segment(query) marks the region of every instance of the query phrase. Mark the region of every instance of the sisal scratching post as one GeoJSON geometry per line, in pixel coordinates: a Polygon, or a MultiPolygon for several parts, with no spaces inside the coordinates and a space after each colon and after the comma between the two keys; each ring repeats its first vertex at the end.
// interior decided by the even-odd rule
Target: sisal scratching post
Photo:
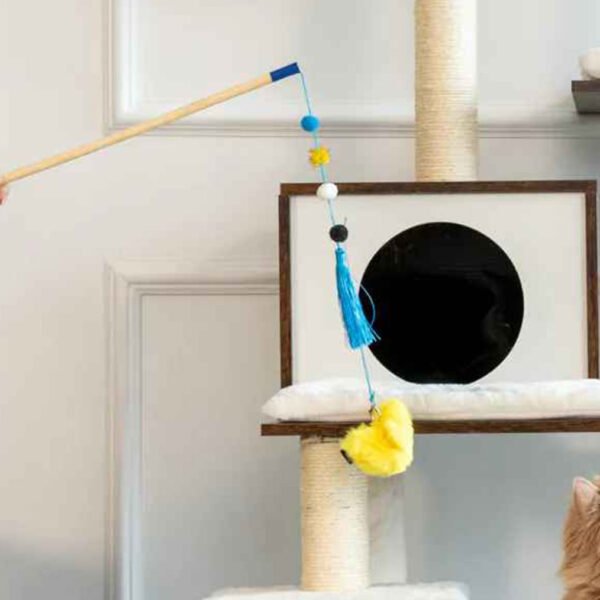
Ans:
{"type": "Polygon", "coordinates": [[[368,484],[367,477],[345,461],[340,452],[338,439],[306,438],[302,442],[301,502],[302,518],[302,590],[347,592],[365,589],[369,584],[369,539],[368,484]]]}
{"type": "Polygon", "coordinates": [[[476,180],[478,147],[477,136],[477,62],[476,58],[477,0],[415,0],[416,78],[415,96],[416,106],[416,178],[420,181],[445,181],[476,180]]]}

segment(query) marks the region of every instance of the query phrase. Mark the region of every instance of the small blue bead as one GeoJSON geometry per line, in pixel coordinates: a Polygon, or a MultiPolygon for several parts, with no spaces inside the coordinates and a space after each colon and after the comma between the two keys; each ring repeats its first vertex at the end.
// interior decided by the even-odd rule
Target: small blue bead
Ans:
{"type": "Polygon", "coordinates": [[[307,115],[302,118],[301,122],[301,126],[303,130],[310,133],[314,132],[318,130],[320,126],[320,122],[318,118],[313,115],[307,115]]]}

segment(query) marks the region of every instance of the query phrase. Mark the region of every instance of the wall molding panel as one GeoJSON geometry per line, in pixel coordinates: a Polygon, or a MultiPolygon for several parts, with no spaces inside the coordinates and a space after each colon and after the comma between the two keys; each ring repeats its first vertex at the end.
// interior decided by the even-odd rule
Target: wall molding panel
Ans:
{"type": "Polygon", "coordinates": [[[106,566],[106,600],[142,600],[140,562],[143,554],[140,509],[142,501],[142,418],[143,408],[142,373],[142,303],[147,296],[214,295],[254,296],[259,295],[278,295],[275,266],[219,262],[199,264],[185,261],[133,260],[108,263],[105,269],[108,396],[108,476],[106,566]]]}
{"type": "MultiPolygon", "coordinates": [[[[137,15],[145,0],[104,0],[106,4],[105,63],[105,128],[110,131],[121,129],[197,98],[143,98],[136,88],[136,59],[139,45],[137,15]]],[[[559,98],[550,98],[546,105],[533,99],[528,103],[484,102],[480,103],[480,136],[491,138],[595,138],[600,136],[600,124],[596,120],[580,116],[575,111],[569,94],[570,82],[567,78],[564,82],[564,95],[559,98]]],[[[389,138],[414,136],[414,114],[412,100],[399,100],[399,106],[390,106],[389,98],[378,102],[348,104],[333,100],[322,103],[320,112],[326,123],[324,133],[329,137],[378,137],[389,138]]],[[[159,135],[282,137],[303,135],[297,125],[298,104],[274,103],[274,117],[249,113],[246,118],[235,115],[213,117],[206,113],[200,117],[196,116],[154,132],[159,135]]],[[[258,73],[247,73],[248,79],[258,73]]],[[[201,30],[197,39],[202,40],[201,30]]]]}

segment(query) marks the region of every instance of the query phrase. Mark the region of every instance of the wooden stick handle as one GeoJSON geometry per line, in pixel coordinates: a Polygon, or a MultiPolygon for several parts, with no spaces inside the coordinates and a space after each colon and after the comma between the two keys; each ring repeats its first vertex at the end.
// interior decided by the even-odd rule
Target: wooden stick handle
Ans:
{"type": "Polygon", "coordinates": [[[244,83],[233,86],[227,89],[164,114],[135,125],[102,138],[32,164],[14,170],[0,176],[0,187],[43,171],[49,169],[135,137],[193,114],[265,86],[299,72],[298,66],[294,63],[244,83]]]}

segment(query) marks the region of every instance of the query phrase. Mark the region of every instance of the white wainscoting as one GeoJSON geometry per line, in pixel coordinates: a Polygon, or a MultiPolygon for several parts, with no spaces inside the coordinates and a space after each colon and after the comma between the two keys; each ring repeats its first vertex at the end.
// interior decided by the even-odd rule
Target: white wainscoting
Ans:
{"type": "MultiPolygon", "coordinates": [[[[109,396],[109,452],[106,577],[107,600],[199,600],[217,587],[281,585],[298,583],[300,562],[299,495],[299,456],[297,439],[259,438],[262,401],[279,387],[278,338],[278,288],[273,267],[226,263],[197,264],[183,261],[132,260],[106,265],[106,308],[109,396]],[[200,530],[205,541],[195,539],[200,530]]],[[[374,483],[371,489],[372,574],[373,582],[396,582],[406,580],[402,479],[374,483]]]]}
{"type": "Polygon", "coordinates": [[[275,271],[268,267],[214,263],[203,265],[174,261],[123,261],[106,266],[110,438],[107,561],[107,599],[112,600],[150,600],[154,598],[200,598],[212,587],[242,583],[243,578],[254,584],[295,576],[280,565],[296,565],[295,509],[297,492],[292,484],[297,476],[295,440],[266,443],[259,438],[260,402],[278,386],[278,316],[275,271]],[[269,533],[261,519],[244,519],[250,529],[237,535],[223,536],[223,515],[216,511],[209,513],[197,494],[211,494],[229,487],[230,506],[221,507],[225,514],[242,510],[246,503],[258,502],[279,507],[262,513],[272,517],[274,527],[269,533]],[[256,540],[243,540],[256,530],[261,532],[260,553],[229,566],[227,554],[256,540]],[[156,498],[197,477],[169,510],[155,511],[156,498]],[[240,464],[214,472],[223,440],[228,441],[226,461],[256,461],[254,467],[240,464]],[[195,548],[185,548],[187,537],[178,526],[183,521],[189,531],[201,531],[207,542],[192,537],[195,548]],[[185,459],[163,470],[163,462],[179,441],[177,452],[185,452],[185,459]],[[223,396],[216,407],[196,391],[213,388],[223,396]],[[210,567],[209,549],[219,554],[220,568],[210,567]],[[210,370],[223,367],[231,373],[229,380],[210,370]],[[261,561],[272,564],[282,572],[268,573],[261,561]],[[277,482],[283,489],[265,484],[281,472],[277,482]],[[162,536],[155,532],[164,525],[168,531],[162,536]],[[192,420],[198,434],[189,436],[192,420]],[[228,472],[237,479],[237,487],[228,478],[228,472]],[[240,345],[230,342],[241,335],[240,345]],[[189,565],[197,560],[197,571],[189,565]],[[212,417],[215,427],[207,426],[212,417]],[[164,596],[165,587],[173,588],[164,596]]]}
{"type": "MultiPolygon", "coordinates": [[[[409,137],[413,135],[413,2],[388,0],[366,3],[361,0],[311,0],[301,3],[284,0],[230,0],[221,3],[195,0],[106,0],[106,126],[109,130],[122,128],[297,59],[309,77],[317,112],[323,119],[327,136],[409,137]]],[[[563,0],[504,0],[480,0],[479,9],[480,132],[484,137],[599,137],[600,122],[576,115],[570,95],[570,80],[578,77],[577,55],[596,43],[600,32],[600,7],[592,0],[570,3],[563,0]]],[[[303,135],[296,124],[303,110],[299,84],[289,80],[165,128],[160,133],[201,135],[268,136],[303,135]]]]}

